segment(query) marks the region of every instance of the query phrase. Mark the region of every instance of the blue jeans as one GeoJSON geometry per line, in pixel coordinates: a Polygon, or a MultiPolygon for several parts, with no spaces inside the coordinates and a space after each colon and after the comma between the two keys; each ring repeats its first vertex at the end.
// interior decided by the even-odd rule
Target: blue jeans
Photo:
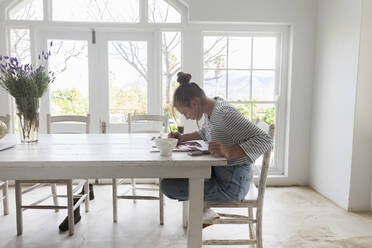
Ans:
{"type": "MultiPolygon", "coordinates": [[[[250,182],[251,164],[244,164],[243,165],[233,166],[213,166],[212,171],[211,178],[204,181],[204,201],[215,202],[231,202],[243,200],[249,189],[250,182]]],[[[184,201],[188,200],[189,192],[189,179],[163,179],[161,182],[160,187],[163,193],[169,198],[184,201]]]]}

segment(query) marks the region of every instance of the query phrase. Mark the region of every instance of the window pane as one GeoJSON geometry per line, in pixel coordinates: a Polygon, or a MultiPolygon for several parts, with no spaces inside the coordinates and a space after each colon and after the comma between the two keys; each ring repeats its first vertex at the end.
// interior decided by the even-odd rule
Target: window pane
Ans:
{"type": "Polygon", "coordinates": [[[269,125],[273,123],[275,123],[275,105],[273,104],[265,104],[250,103],[246,104],[233,104],[244,116],[246,118],[254,123],[260,122],[264,122],[268,124],[269,125]]]}
{"type": "Polygon", "coordinates": [[[227,64],[227,38],[222,36],[205,36],[204,39],[204,68],[226,68],[227,64]]]}
{"type": "Polygon", "coordinates": [[[102,0],[98,1],[94,0],[53,0],[53,20],[60,21],[94,22],[139,22],[139,0],[102,0]]]}
{"type": "Polygon", "coordinates": [[[172,113],[171,104],[173,96],[174,90],[178,87],[177,78],[177,72],[179,72],[181,68],[181,32],[163,32],[162,35],[162,94],[162,98],[163,114],[167,114],[170,118],[170,125],[173,129],[176,125],[175,121],[180,124],[180,116],[173,116],[172,113]],[[172,119],[176,118],[176,120],[172,119]]]}
{"type": "Polygon", "coordinates": [[[253,40],[253,68],[256,69],[275,69],[276,53],[276,38],[274,37],[254,37],[253,40]]]}
{"type": "Polygon", "coordinates": [[[262,101],[263,100],[274,100],[275,94],[275,71],[253,71],[253,76],[252,91],[253,99],[256,100],[262,101]]]}
{"type": "Polygon", "coordinates": [[[36,0],[26,1],[26,0],[19,3],[13,7],[9,10],[9,18],[13,20],[43,20],[43,0],[36,0]]]}
{"type": "Polygon", "coordinates": [[[214,70],[205,70],[204,73],[204,89],[207,96],[212,97],[218,96],[223,98],[226,99],[226,71],[214,70]]]}
{"type": "Polygon", "coordinates": [[[230,37],[229,40],[229,68],[236,69],[247,69],[251,68],[251,52],[252,38],[250,37],[230,37]]]}
{"type": "Polygon", "coordinates": [[[88,65],[88,42],[83,40],[48,40],[48,43],[53,42],[51,49],[52,54],[49,58],[49,69],[55,72],[56,78],[50,88],[51,106],[51,115],[86,115],[89,111],[89,102],[88,98],[89,92],[88,65]]]}
{"type": "Polygon", "coordinates": [[[173,7],[169,4],[163,0],[148,0],[148,21],[151,23],[180,23],[181,21],[181,16],[179,12],[173,7]]]}
{"type": "Polygon", "coordinates": [[[254,123],[259,122],[264,122],[268,124],[271,124],[275,122],[275,105],[273,104],[254,104],[253,107],[253,121],[254,123]]]}
{"type": "Polygon", "coordinates": [[[233,70],[229,70],[228,75],[228,100],[231,101],[246,101],[250,100],[250,76],[251,72],[249,71],[233,70]]]}
{"type": "Polygon", "coordinates": [[[20,63],[25,64],[29,64],[31,61],[31,54],[30,33],[29,29],[10,29],[10,39],[11,55],[12,57],[16,57],[20,63]]]}
{"type": "Polygon", "coordinates": [[[123,123],[128,113],[137,114],[148,112],[147,111],[147,42],[143,41],[109,41],[108,45],[109,61],[109,76],[110,98],[110,123],[123,123]]]}

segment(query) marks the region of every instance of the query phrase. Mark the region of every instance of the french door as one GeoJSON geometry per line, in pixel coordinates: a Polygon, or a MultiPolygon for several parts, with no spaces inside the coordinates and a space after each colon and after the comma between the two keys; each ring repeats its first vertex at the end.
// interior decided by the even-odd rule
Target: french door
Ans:
{"type": "MultiPolygon", "coordinates": [[[[93,116],[94,108],[94,85],[93,81],[94,77],[93,71],[95,66],[93,62],[94,54],[94,50],[93,45],[90,40],[90,32],[74,32],[42,30],[38,33],[40,41],[35,48],[37,52],[41,51],[50,52],[48,63],[49,70],[54,72],[56,79],[50,86],[47,94],[43,95],[40,113],[40,122],[41,130],[45,132],[46,120],[46,114],[57,115],[85,115],[89,113],[93,116]]],[[[83,125],[72,123],[60,123],[53,126],[53,132],[64,133],[74,133],[85,132],[83,125]]],[[[44,53],[38,54],[33,58],[37,64],[40,61],[38,56],[42,57],[44,53]]]]}
{"type": "Polygon", "coordinates": [[[99,107],[99,112],[101,117],[100,124],[104,124],[107,132],[114,133],[118,132],[120,133],[127,132],[127,117],[129,113],[134,114],[142,114],[149,113],[156,114],[160,113],[160,90],[155,75],[156,74],[154,69],[155,59],[154,38],[152,33],[134,32],[121,33],[107,32],[97,32],[97,42],[99,49],[99,55],[101,67],[99,68],[100,72],[101,92],[100,99],[102,103],[99,107]]]}
{"type": "MultiPolygon", "coordinates": [[[[93,33],[89,31],[39,31],[40,47],[35,47],[39,51],[50,51],[51,55],[48,60],[49,69],[55,73],[56,81],[50,86],[49,91],[42,99],[41,120],[41,128],[45,131],[46,114],[59,115],[91,115],[91,132],[100,134],[104,125],[107,132],[127,132],[126,120],[128,113],[136,114],[147,113],[159,114],[161,91],[154,71],[155,57],[154,40],[153,33],[135,32],[116,32],[98,31],[93,33]]],[[[82,132],[83,126],[71,123],[56,125],[52,128],[57,132],[82,132]]]]}

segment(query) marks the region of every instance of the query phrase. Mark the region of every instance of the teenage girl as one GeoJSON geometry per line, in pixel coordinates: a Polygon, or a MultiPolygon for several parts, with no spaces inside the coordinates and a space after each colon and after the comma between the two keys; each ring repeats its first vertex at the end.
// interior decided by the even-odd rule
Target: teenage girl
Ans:
{"type": "MultiPolygon", "coordinates": [[[[214,202],[230,202],[242,200],[248,192],[250,183],[251,164],[260,156],[273,146],[271,137],[244,117],[239,111],[223,99],[218,97],[212,98],[207,97],[203,90],[195,82],[190,82],[191,78],[190,74],[179,72],[177,81],[181,84],[175,91],[173,98],[173,106],[188,119],[199,120],[204,116],[204,121],[201,128],[196,132],[185,134],[181,134],[177,132],[170,133],[169,137],[177,138],[181,142],[192,140],[203,140],[209,143],[209,152],[215,156],[224,156],[227,160],[227,166],[218,166],[212,167],[212,171],[211,178],[204,181],[204,200],[214,202]]],[[[161,189],[164,194],[170,198],[183,201],[188,200],[188,179],[163,179],[161,182],[161,189]]]]}

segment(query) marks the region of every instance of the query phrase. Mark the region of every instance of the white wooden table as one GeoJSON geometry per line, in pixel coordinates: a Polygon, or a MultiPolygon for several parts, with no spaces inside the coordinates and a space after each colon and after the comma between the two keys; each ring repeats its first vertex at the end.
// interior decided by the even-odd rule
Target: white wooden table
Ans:
{"type": "Polygon", "coordinates": [[[187,248],[201,247],[202,241],[202,222],[204,179],[210,177],[211,171],[211,166],[226,165],[227,161],[223,158],[216,158],[209,155],[192,157],[182,152],[173,153],[171,157],[162,157],[157,153],[151,153],[149,149],[151,145],[150,138],[154,135],[148,134],[54,134],[50,135],[40,135],[38,143],[30,145],[18,144],[13,148],[0,152],[0,180],[9,179],[27,180],[42,179],[114,178],[189,178],[189,218],[187,248]]]}

